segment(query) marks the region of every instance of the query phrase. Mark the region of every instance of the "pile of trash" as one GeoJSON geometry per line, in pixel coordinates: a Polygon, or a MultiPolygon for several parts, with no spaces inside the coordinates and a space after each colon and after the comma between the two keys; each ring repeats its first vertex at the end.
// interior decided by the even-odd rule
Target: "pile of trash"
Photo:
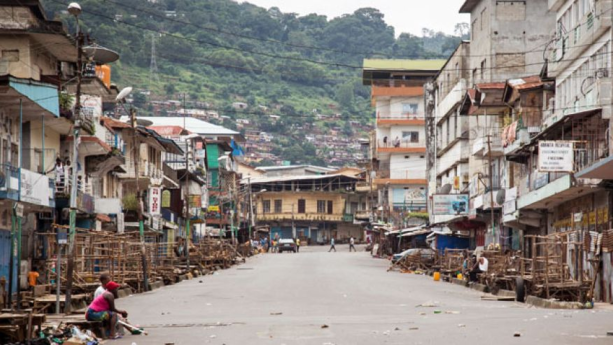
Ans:
{"type": "Polygon", "coordinates": [[[33,339],[22,342],[9,343],[6,345],[97,345],[100,343],[97,337],[89,330],[85,331],[76,326],[62,327],[61,324],[52,327],[48,327],[38,333],[38,337],[33,339]]]}

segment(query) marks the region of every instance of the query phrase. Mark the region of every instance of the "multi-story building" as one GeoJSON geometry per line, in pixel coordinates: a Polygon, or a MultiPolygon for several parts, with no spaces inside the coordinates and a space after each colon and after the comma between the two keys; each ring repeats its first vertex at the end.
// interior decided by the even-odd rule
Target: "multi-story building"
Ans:
{"type": "Polygon", "coordinates": [[[555,1],[549,0],[515,1],[499,0],[466,0],[460,9],[460,13],[470,14],[471,30],[471,45],[468,70],[470,74],[470,86],[478,83],[499,82],[523,76],[538,75],[543,67],[543,52],[551,41],[555,27],[555,16],[549,11],[548,4],[555,1]]]}
{"type": "Polygon", "coordinates": [[[502,130],[511,120],[509,106],[502,100],[507,80],[538,75],[543,68],[543,53],[553,41],[556,16],[549,12],[548,4],[552,1],[542,0],[528,1],[466,0],[459,11],[471,15],[471,33],[470,52],[467,65],[463,69],[469,72],[468,87],[460,106],[460,115],[468,117],[468,144],[471,150],[468,161],[469,175],[469,211],[467,227],[475,233],[473,245],[480,246],[492,243],[500,243],[501,235],[505,231],[502,220],[502,195],[497,192],[509,186],[508,165],[502,146],[502,130]]]}
{"type": "Polygon", "coordinates": [[[376,172],[375,183],[379,192],[380,210],[379,218],[402,227],[407,211],[426,211],[426,144],[424,106],[424,84],[434,77],[444,64],[445,60],[364,60],[363,83],[372,87],[372,102],[376,109],[376,129],[372,144],[375,154],[373,167],[376,172]]]}
{"type": "MultiPolygon", "coordinates": [[[[468,197],[470,178],[469,160],[472,149],[470,135],[469,119],[461,114],[461,106],[467,91],[470,78],[469,60],[470,56],[470,41],[461,42],[449,59],[437,75],[433,82],[426,87],[426,125],[427,147],[428,203],[430,226],[445,229],[463,230],[469,228],[472,222],[467,221],[468,211],[468,197]],[[466,206],[464,210],[457,212],[447,212],[442,208],[434,206],[444,200],[464,201],[466,206]]],[[[475,239],[477,233],[469,231],[468,236],[475,239]]]]}
{"type": "Polygon", "coordinates": [[[272,238],[299,238],[305,243],[324,243],[333,238],[341,242],[353,237],[359,241],[364,240],[364,232],[361,221],[354,221],[354,215],[366,209],[366,194],[356,193],[356,183],[361,179],[345,173],[320,175],[257,177],[250,180],[253,201],[256,207],[256,224],[270,227],[272,238]]]}
{"type": "MultiPolygon", "coordinates": [[[[40,242],[36,232],[50,231],[55,215],[55,181],[45,173],[53,170],[56,158],[60,153],[60,136],[69,133],[70,122],[61,116],[60,97],[59,81],[65,77],[76,60],[77,52],[72,41],[64,30],[61,23],[48,20],[38,2],[27,2],[3,3],[0,8],[0,40],[0,149],[0,275],[7,278],[8,286],[1,287],[13,293],[17,291],[17,278],[18,266],[21,270],[31,268],[37,259],[44,259],[43,254],[36,250],[40,242]]],[[[20,286],[27,287],[25,276],[21,275],[20,286]]]]}

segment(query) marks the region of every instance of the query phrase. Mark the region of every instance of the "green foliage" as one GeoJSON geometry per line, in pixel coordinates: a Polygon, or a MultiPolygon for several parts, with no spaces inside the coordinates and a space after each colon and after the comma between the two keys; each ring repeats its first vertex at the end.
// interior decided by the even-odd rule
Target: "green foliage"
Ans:
{"type": "MultiPolygon", "coordinates": [[[[425,29],[421,37],[402,32],[396,39],[394,28],[387,24],[383,14],[375,8],[363,8],[330,20],[322,15],[312,14],[301,16],[294,13],[283,13],[277,8],[265,9],[248,3],[229,0],[170,0],[151,2],[147,0],[82,0],[80,4],[84,11],[80,18],[83,30],[99,44],[119,52],[121,60],[113,64],[112,79],[115,84],[151,91],[150,97],[134,93],[134,104],[142,111],[152,111],[148,101],[169,99],[179,93],[187,93],[192,101],[207,102],[222,115],[234,118],[246,118],[258,124],[259,129],[287,139],[279,153],[283,159],[298,162],[321,162],[322,153],[307,152],[304,145],[292,152],[293,143],[303,142],[308,130],[295,130],[296,126],[311,125],[325,130],[340,125],[342,135],[360,135],[348,125],[348,120],[356,120],[363,124],[371,124],[374,119],[370,101],[370,88],[361,84],[360,69],[346,66],[360,66],[365,58],[446,58],[462,39],[468,38],[468,25],[462,22],[456,26],[456,36],[425,29]],[[149,71],[152,41],[155,41],[159,80],[150,78],[149,71]],[[329,115],[341,113],[345,124],[321,123],[314,118],[317,113],[329,115]],[[236,100],[250,104],[249,111],[242,115],[230,107],[236,100]],[[267,117],[273,114],[282,118],[274,123],[267,117]],[[176,11],[177,17],[166,17],[166,11],[176,11]],[[258,105],[266,106],[268,110],[259,110],[258,105]]],[[[49,18],[63,21],[71,33],[75,32],[75,21],[65,10],[63,2],[41,0],[49,18]]],[[[234,128],[234,122],[226,121],[222,125],[234,128]]]]}
{"type": "Polygon", "coordinates": [[[427,221],[428,219],[429,221],[429,214],[426,212],[410,212],[406,217],[407,219],[414,218],[422,219],[427,221]]]}
{"type": "Polygon", "coordinates": [[[66,93],[60,91],[59,96],[59,103],[60,109],[65,110],[69,110],[74,101],[74,97],[66,93]]]}
{"type": "Polygon", "coordinates": [[[125,195],[122,199],[122,202],[124,210],[131,211],[137,211],[138,209],[138,201],[136,196],[137,195],[133,193],[125,195]]]}
{"type": "Polygon", "coordinates": [[[354,89],[354,85],[350,82],[348,82],[337,86],[335,97],[336,101],[344,108],[351,108],[354,104],[354,96],[355,92],[354,89]]]}

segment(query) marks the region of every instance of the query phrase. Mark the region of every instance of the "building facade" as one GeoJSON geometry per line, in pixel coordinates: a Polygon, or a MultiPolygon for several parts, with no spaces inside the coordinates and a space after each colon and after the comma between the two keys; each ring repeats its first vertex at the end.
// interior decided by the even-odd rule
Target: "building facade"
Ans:
{"type": "Polygon", "coordinates": [[[376,129],[371,143],[375,153],[373,165],[376,176],[374,180],[379,194],[379,219],[403,227],[409,212],[418,212],[426,210],[426,149],[424,89],[424,84],[435,76],[445,61],[433,60],[364,60],[363,83],[372,87],[372,100],[376,116],[376,129]]]}

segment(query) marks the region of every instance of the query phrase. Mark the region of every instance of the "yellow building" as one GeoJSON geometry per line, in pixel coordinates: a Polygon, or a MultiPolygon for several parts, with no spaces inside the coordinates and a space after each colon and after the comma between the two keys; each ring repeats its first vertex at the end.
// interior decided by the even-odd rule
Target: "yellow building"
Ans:
{"type": "Polygon", "coordinates": [[[347,242],[352,236],[359,241],[364,239],[364,231],[362,223],[355,221],[354,215],[366,208],[366,194],[356,192],[356,184],[360,178],[339,174],[317,175],[255,178],[251,180],[252,193],[256,207],[256,221],[258,226],[270,226],[272,237],[289,238],[299,237],[305,243],[327,243],[331,238],[335,238],[338,243],[347,242]]]}

